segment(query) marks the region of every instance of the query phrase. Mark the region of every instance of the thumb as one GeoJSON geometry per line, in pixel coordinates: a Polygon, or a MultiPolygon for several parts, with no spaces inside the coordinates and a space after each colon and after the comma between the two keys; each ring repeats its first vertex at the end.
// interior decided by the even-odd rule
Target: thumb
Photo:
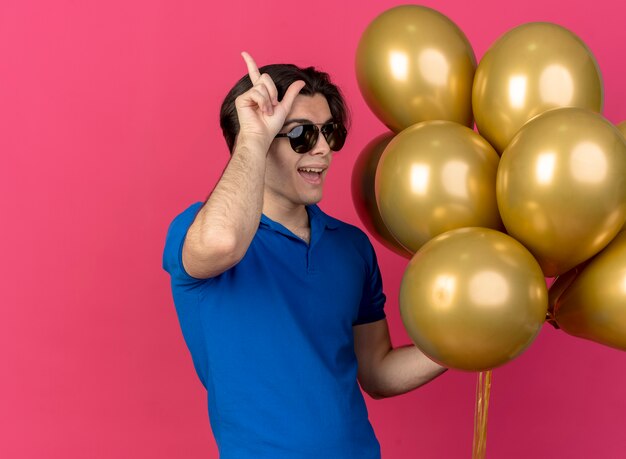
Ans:
{"type": "Polygon", "coordinates": [[[290,112],[292,104],[299,93],[305,85],[305,82],[301,80],[297,80],[290,85],[280,103],[284,108],[286,113],[290,112]]]}

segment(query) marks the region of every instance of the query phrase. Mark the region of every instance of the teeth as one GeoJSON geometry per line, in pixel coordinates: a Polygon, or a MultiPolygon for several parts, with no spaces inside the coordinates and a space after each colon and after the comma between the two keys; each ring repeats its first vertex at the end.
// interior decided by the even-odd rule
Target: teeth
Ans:
{"type": "Polygon", "coordinates": [[[300,168],[298,169],[307,172],[321,173],[324,170],[320,168],[300,168]]]}

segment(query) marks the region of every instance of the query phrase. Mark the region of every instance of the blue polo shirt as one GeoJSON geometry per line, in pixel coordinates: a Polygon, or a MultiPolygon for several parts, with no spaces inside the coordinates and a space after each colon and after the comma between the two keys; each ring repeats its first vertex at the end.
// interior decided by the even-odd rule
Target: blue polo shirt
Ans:
{"type": "Polygon", "coordinates": [[[328,216],[315,205],[307,207],[311,229],[310,245],[304,242],[285,227],[263,215],[259,227],[245,256],[236,266],[213,278],[199,281],[186,273],[182,264],[182,249],[185,236],[202,204],[197,202],[175,218],[168,231],[162,265],[171,276],[171,284],[177,315],[198,376],[208,392],[208,408],[211,425],[222,459],[318,459],[322,457],[337,459],[372,459],[380,457],[379,445],[369,422],[365,403],[357,382],[357,363],[354,350],[353,326],[383,319],[385,298],[375,253],[366,235],[359,229],[328,216]]]}

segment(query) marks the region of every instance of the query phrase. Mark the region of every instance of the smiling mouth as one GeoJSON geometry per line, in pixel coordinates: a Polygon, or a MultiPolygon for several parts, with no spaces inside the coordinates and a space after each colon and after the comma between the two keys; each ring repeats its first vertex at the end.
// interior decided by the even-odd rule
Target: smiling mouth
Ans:
{"type": "Polygon", "coordinates": [[[298,168],[298,172],[303,179],[309,183],[314,184],[320,184],[322,181],[322,174],[325,169],[316,167],[301,167],[303,168],[298,168]]]}

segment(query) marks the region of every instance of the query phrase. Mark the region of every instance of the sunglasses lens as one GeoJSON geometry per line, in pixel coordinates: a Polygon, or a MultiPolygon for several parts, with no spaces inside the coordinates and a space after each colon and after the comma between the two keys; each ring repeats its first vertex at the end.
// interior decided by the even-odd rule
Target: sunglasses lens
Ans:
{"type": "Polygon", "coordinates": [[[311,150],[316,143],[319,133],[317,126],[313,125],[301,125],[294,128],[288,135],[292,149],[297,153],[303,154],[311,150]]]}
{"type": "Polygon", "coordinates": [[[343,146],[345,142],[347,132],[343,125],[338,123],[333,123],[322,126],[322,131],[327,142],[332,151],[339,151],[343,146]]]}
{"type": "Polygon", "coordinates": [[[303,143],[305,144],[305,148],[304,152],[310,151],[315,145],[319,136],[319,128],[314,125],[307,125],[305,129],[303,134],[304,138],[303,143]]]}
{"type": "MultiPolygon", "coordinates": [[[[286,135],[289,137],[291,147],[296,153],[303,154],[308,152],[313,149],[319,137],[320,129],[317,125],[309,124],[297,126],[286,135]]],[[[321,131],[331,150],[338,151],[343,147],[346,138],[347,132],[344,126],[339,123],[329,123],[322,126],[321,131]]]]}

